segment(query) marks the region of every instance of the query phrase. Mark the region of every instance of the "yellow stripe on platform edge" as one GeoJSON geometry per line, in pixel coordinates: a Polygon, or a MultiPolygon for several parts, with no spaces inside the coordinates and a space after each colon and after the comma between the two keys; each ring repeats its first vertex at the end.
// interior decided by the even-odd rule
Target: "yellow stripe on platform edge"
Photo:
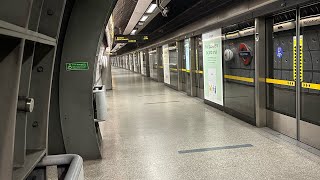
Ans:
{"type": "Polygon", "coordinates": [[[307,83],[303,82],[302,85],[303,88],[316,90],[320,90],[320,84],[311,83],[307,83]]]}
{"type": "Polygon", "coordinates": [[[276,79],[266,78],[266,83],[271,84],[283,85],[288,86],[295,86],[295,81],[290,81],[286,80],[276,79]]]}
{"type": "Polygon", "coordinates": [[[246,82],[253,83],[254,81],[254,79],[252,78],[238,76],[228,75],[224,75],[224,78],[227,79],[236,80],[246,82]]]}

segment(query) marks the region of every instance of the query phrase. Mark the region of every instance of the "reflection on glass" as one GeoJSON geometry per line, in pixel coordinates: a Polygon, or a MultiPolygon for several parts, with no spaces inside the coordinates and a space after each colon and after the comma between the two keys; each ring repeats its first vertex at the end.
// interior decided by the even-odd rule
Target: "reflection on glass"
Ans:
{"type": "Polygon", "coordinates": [[[301,116],[302,120],[319,125],[320,125],[320,113],[319,109],[320,105],[320,61],[319,63],[320,57],[320,4],[316,4],[314,5],[301,8],[301,32],[303,39],[303,54],[302,52],[303,60],[303,87],[301,90],[301,116]]]}
{"type": "Polygon", "coordinates": [[[254,91],[255,62],[254,55],[255,46],[254,31],[254,21],[239,23],[222,29],[223,37],[224,37],[223,44],[224,77],[225,86],[224,89],[225,92],[224,99],[225,108],[226,107],[236,112],[242,116],[247,120],[254,122],[255,114],[254,91]]]}
{"type": "MultiPolygon", "coordinates": [[[[276,80],[284,80],[284,82],[290,82],[294,81],[293,64],[293,41],[295,37],[296,28],[295,23],[296,11],[290,11],[288,12],[271,17],[273,21],[273,30],[272,39],[273,43],[271,44],[272,48],[268,48],[273,50],[269,52],[270,56],[267,62],[268,69],[267,76],[269,79],[276,80]]],[[[295,97],[296,91],[296,87],[288,85],[288,83],[284,84],[270,83],[267,86],[267,108],[273,111],[281,113],[290,116],[295,117],[295,109],[296,101],[295,97]]]]}
{"type": "Polygon", "coordinates": [[[157,56],[156,49],[150,49],[149,52],[149,61],[150,73],[150,77],[154,79],[157,79],[157,56]]]}
{"type": "Polygon", "coordinates": [[[141,70],[141,74],[146,75],[146,63],[144,55],[144,53],[142,50],[140,53],[139,51],[140,62],[141,70]]]}
{"type": "Polygon", "coordinates": [[[182,55],[183,53],[182,68],[182,90],[188,93],[189,95],[191,92],[190,75],[189,71],[190,73],[190,39],[186,39],[183,41],[182,42],[184,46],[182,50],[183,50],[182,55]]]}
{"type": "Polygon", "coordinates": [[[158,55],[159,60],[158,61],[158,66],[159,72],[158,70],[160,81],[161,82],[165,81],[164,80],[164,76],[163,65],[163,58],[162,51],[163,53],[162,48],[163,47],[158,47],[160,55],[159,57],[158,55]]]}
{"type": "Polygon", "coordinates": [[[202,45],[202,36],[197,36],[196,39],[196,61],[197,77],[197,87],[201,89],[205,88],[204,87],[203,81],[204,83],[203,76],[203,54],[202,50],[203,52],[202,45]]]}
{"type": "Polygon", "coordinates": [[[202,37],[201,35],[196,37],[195,36],[196,48],[196,76],[196,80],[197,96],[200,98],[204,98],[204,85],[203,68],[203,56],[202,37]]]}
{"type": "Polygon", "coordinates": [[[178,86],[178,71],[177,67],[178,61],[178,56],[176,43],[171,43],[173,44],[169,44],[169,60],[170,76],[170,84],[175,87],[177,88],[178,86]]]}
{"type": "MultiPolygon", "coordinates": [[[[187,79],[187,75],[185,71],[182,71],[181,75],[181,79],[182,91],[186,91],[186,85],[187,79]]],[[[182,48],[178,50],[182,51],[181,53],[183,56],[181,67],[182,70],[185,70],[186,68],[186,59],[185,50],[185,46],[182,48]]],[[[184,44],[184,41],[180,42],[184,44]]]]}

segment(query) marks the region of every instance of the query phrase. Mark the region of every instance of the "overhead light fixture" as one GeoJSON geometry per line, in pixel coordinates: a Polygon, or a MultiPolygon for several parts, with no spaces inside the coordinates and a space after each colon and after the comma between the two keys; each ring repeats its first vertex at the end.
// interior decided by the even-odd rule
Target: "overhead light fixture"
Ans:
{"type": "Polygon", "coordinates": [[[139,20],[142,22],[146,21],[148,17],[149,16],[146,15],[142,16],[143,17],[139,20]]]}
{"type": "Polygon", "coordinates": [[[139,26],[143,26],[144,23],[142,22],[138,22],[137,26],[138,25],[139,26]]]}
{"type": "Polygon", "coordinates": [[[153,13],[156,8],[157,8],[157,4],[151,4],[147,10],[146,13],[153,13]]]}
{"type": "Polygon", "coordinates": [[[134,29],[131,33],[131,35],[135,35],[135,34],[137,30],[138,29],[134,29]]]}

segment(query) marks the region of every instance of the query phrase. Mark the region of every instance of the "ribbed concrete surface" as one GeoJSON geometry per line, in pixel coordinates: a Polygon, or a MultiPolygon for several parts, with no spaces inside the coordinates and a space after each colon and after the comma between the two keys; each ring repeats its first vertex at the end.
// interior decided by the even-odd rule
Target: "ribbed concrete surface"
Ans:
{"type": "Polygon", "coordinates": [[[156,180],[187,179],[278,179],[320,179],[320,157],[310,153],[272,135],[261,129],[256,128],[222,112],[204,104],[201,100],[189,97],[182,93],[171,89],[166,86],[125,70],[113,68],[113,75],[114,90],[107,93],[109,120],[101,124],[101,130],[103,134],[103,160],[85,162],[85,179],[138,179],[156,180]],[[178,151],[184,150],[201,149],[202,148],[211,148],[219,150],[179,154],[178,151]],[[220,149],[216,147],[239,145],[252,144],[252,147],[228,149],[220,149]]]}

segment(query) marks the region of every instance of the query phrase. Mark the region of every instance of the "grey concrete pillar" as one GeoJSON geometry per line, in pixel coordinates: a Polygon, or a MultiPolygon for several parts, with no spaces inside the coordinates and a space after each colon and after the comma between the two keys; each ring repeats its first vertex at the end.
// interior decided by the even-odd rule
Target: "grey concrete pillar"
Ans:
{"type": "Polygon", "coordinates": [[[111,64],[111,60],[109,54],[106,58],[106,66],[107,67],[103,68],[102,73],[103,80],[106,82],[102,83],[105,85],[107,91],[108,90],[112,90],[112,75],[111,68],[112,70],[111,64]]]}
{"type": "Polygon", "coordinates": [[[81,155],[85,159],[96,159],[101,158],[100,145],[101,147],[101,137],[97,128],[97,125],[94,121],[93,96],[93,81],[94,69],[96,62],[96,56],[100,46],[101,40],[101,33],[104,33],[105,24],[111,13],[116,2],[116,0],[97,0],[93,1],[83,0],[77,0],[74,4],[65,37],[61,60],[60,73],[59,91],[60,113],[61,123],[66,152],[68,153],[81,155]],[[89,67],[87,70],[75,71],[71,71],[66,68],[67,63],[74,63],[79,62],[87,62],[89,67]]]}

